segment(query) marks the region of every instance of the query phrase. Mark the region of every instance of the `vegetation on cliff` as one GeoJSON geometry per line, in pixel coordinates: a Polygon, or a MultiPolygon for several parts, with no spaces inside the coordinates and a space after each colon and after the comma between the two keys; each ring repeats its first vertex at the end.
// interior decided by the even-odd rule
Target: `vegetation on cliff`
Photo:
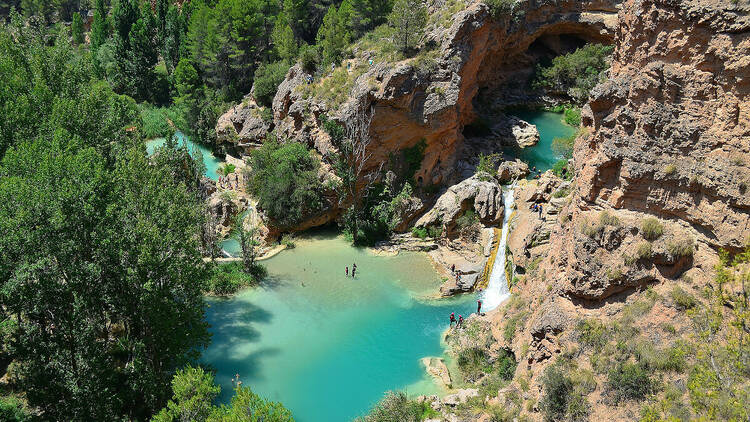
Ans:
{"type": "Polygon", "coordinates": [[[609,57],[613,51],[613,47],[600,44],[588,44],[571,53],[555,57],[549,66],[539,65],[532,83],[532,87],[545,89],[560,95],[566,95],[577,103],[582,104],[588,99],[591,89],[602,80],[602,74],[609,66],[609,57]]]}
{"type": "Polygon", "coordinates": [[[312,214],[322,208],[322,187],[318,179],[318,170],[320,163],[304,145],[295,142],[281,143],[274,139],[269,139],[259,148],[252,153],[250,158],[249,183],[251,192],[257,197],[259,207],[267,213],[269,217],[284,226],[291,227],[300,222],[304,216],[312,214]]]}

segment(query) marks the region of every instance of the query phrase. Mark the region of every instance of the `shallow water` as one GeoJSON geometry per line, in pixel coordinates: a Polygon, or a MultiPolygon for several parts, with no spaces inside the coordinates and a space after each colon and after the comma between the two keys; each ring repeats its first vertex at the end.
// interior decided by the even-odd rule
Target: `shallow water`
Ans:
{"type": "MultiPolygon", "coordinates": [[[[218,171],[222,163],[208,148],[194,142],[190,141],[188,137],[178,130],[175,134],[178,146],[187,145],[188,151],[192,154],[197,150],[201,152],[206,169],[205,176],[217,182],[219,175],[218,171]]],[[[165,144],[166,140],[165,138],[156,138],[146,142],[147,152],[150,156],[159,147],[165,144]]]]}
{"type": "Polygon", "coordinates": [[[540,140],[536,146],[511,151],[511,153],[529,164],[530,168],[534,166],[542,172],[552,168],[552,167],[561,157],[556,156],[552,149],[552,142],[554,138],[571,136],[575,131],[575,128],[564,123],[562,113],[558,113],[538,110],[524,109],[513,109],[508,111],[508,114],[514,115],[532,124],[536,125],[540,136],[540,140]]]}
{"type": "Polygon", "coordinates": [[[298,246],[264,262],[269,272],[269,279],[262,287],[245,291],[230,299],[210,299],[207,317],[213,334],[212,345],[203,353],[203,361],[217,368],[217,381],[222,387],[221,401],[231,398],[231,377],[238,372],[244,384],[268,399],[280,401],[292,410],[298,422],[347,421],[366,412],[387,390],[400,389],[412,394],[438,393],[438,388],[422,369],[419,359],[426,356],[440,356],[443,352],[439,336],[449,325],[448,315],[452,312],[466,316],[476,308],[475,295],[470,295],[437,301],[418,299],[436,291],[441,282],[426,255],[414,253],[403,253],[393,257],[374,256],[365,250],[351,247],[342,237],[326,234],[296,241],[298,246]],[[345,277],[345,266],[357,263],[357,278],[345,277]]]}

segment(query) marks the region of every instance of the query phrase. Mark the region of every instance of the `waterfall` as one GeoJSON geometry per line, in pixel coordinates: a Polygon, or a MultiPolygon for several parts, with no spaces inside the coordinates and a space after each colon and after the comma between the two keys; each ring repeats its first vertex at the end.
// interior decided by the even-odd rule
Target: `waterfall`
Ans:
{"type": "Polygon", "coordinates": [[[505,271],[506,251],[506,245],[509,228],[509,222],[514,200],[514,188],[512,187],[503,193],[504,205],[504,209],[503,224],[496,257],[490,273],[489,280],[487,287],[481,294],[482,305],[482,309],[488,311],[494,309],[511,296],[510,295],[508,284],[505,271]]]}

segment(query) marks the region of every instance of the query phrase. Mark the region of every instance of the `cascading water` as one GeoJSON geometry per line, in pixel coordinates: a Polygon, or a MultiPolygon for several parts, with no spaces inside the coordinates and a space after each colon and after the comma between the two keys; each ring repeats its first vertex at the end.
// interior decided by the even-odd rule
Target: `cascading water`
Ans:
{"type": "Polygon", "coordinates": [[[511,296],[510,295],[508,284],[505,271],[506,251],[506,245],[509,228],[509,222],[512,211],[514,200],[514,188],[512,187],[503,193],[504,205],[504,214],[500,240],[498,246],[497,254],[491,271],[487,288],[481,293],[482,309],[488,311],[494,309],[511,296]]]}

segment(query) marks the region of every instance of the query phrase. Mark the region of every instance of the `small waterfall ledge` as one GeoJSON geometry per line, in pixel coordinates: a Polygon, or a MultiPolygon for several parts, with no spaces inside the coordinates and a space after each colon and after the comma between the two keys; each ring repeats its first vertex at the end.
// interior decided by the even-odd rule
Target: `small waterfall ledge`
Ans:
{"type": "Polygon", "coordinates": [[[489,277],[489,281],[486,288],[480,295],[483,304],[482,308],[488,311],[496,308],[503,302],[509,298],[510,294],[505,272],[506,246],[509,228],[510,217],[513,211],[514,197],[514,187],[511,187],[503,193],[504,207],[503,223],[499,242],[497,248],[497,253],[489,277]]]}

